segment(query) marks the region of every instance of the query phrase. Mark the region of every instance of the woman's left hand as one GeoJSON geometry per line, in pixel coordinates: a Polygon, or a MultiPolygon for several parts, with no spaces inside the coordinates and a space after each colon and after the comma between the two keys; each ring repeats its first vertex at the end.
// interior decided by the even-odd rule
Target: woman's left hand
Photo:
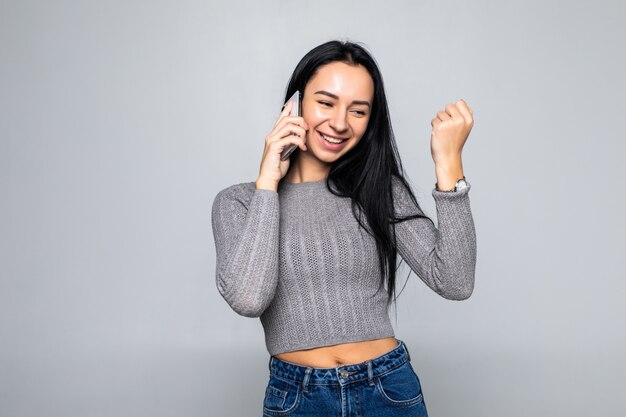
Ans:
{"type": "Polygon", "coordinates": [[[454,104],[448,104],[443,111],[437,112],[437,116],[431,120],[432,129],[431,134],[431,155],[436,165],[449,165],[461,160],[461,152],[466,141],[473,126],[473,112],[469,107],[464,100],[460,99],[454,104]]]}

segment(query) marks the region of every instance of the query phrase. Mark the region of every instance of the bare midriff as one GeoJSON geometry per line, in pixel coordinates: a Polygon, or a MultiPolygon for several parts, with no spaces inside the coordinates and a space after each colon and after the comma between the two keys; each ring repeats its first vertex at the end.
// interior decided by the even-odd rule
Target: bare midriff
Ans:
{"type": "Polygon", "coordinates": [[[333,368],[339,366],[351,364],[358,364],[382,355],[392,350],[398,346],[398,340],[394,337],[387,338],[340,344],[284,353],[273,355],[277,358],[294,364],[319,368],[333,368]]]}

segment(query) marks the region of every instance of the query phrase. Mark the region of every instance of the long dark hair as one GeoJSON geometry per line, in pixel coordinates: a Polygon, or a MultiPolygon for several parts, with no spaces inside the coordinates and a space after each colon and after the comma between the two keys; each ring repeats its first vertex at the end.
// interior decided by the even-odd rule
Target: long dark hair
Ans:
{"type": "MultiPolygon", "coordinates": [[[[417,218],[431,219],[423,213],[405,177],[391,124],[382,76],[374,59],[361,45],[348,41],[333,40],[316,47],[306,54],[297,65],[288,84],[284,100],[286,102],[297,89],[303,93],[307,83],[315,74],[320,66],[336,61],[355,66],[361,65],[367,69],[374,82],[374,97],[367,128],[362,138],[356,146],[333,163],[326,181],[326,187],[335,195],[352,198],[352,211],[360,226],[376,239],[379,263],[382,273],[379,289],[387,282],[387,308],[398,297],[395,296],[397,261],[395,223],[417,218]],[[419,212],[403,217],[395,217],[392,187],[392,176],[396,177],[397,184],[406,189],[419,212]],[[361,220],[361,216],[364,212],[371,232],[361,220]],[[331,189],[331,182],[335,189],[331,189]]],[[[292,153],[290,167],[293,167],[296,153],[292,153]]]]}

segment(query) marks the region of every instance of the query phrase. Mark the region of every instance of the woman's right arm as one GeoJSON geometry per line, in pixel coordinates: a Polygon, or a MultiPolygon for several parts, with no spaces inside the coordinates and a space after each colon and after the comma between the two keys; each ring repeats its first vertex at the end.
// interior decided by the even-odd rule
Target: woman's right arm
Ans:
{"type": "Polygon", "coordinates": [[[279,245],[279,197],[277,191],[278,184],[289,168],[290,160],[281,161],[280,156],[285,147],[294,144],[306,151],[305,136],[308,126],[301,116],[288,116],[293,105],[293,101],[288,101],[280,114],[271,131],[265,138],[265,146],[255,190],[250,198],[250,192],[240,185],[229,187],[219,192],[215,198],[212,209],[212,221],[216,250],[216,283],[220,293],[235,312],[246,317],[259,317],[270,304],[274,296],[278,281],[279,245]]]}
{"type": "Polygon", "coordinates": [[[246,198],[241,186],[233,186],[220,191],[215,198],[212,208],[212,224],[216,250],[216,284],[220,293],[235,312],[245,317],[259,317],[272,301],[278,281],[279,217],[279,201],[277,192],[266,189],[255,189],[251,198],[246,198]]]}

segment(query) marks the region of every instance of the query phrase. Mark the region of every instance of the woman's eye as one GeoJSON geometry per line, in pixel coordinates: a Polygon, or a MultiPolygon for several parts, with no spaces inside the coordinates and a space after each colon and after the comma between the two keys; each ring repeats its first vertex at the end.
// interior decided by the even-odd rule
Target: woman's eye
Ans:
{"type": "MultiPolygon", "coordinates": [[[[333,104],[325,101],[319,101],[317,102],[324,106],[331,107],[332,105],[333,104]]],[[[366,114],[366,112],[358,110],[355,110],[354,113],[360,116],[365,116],[366,114]]]]}

